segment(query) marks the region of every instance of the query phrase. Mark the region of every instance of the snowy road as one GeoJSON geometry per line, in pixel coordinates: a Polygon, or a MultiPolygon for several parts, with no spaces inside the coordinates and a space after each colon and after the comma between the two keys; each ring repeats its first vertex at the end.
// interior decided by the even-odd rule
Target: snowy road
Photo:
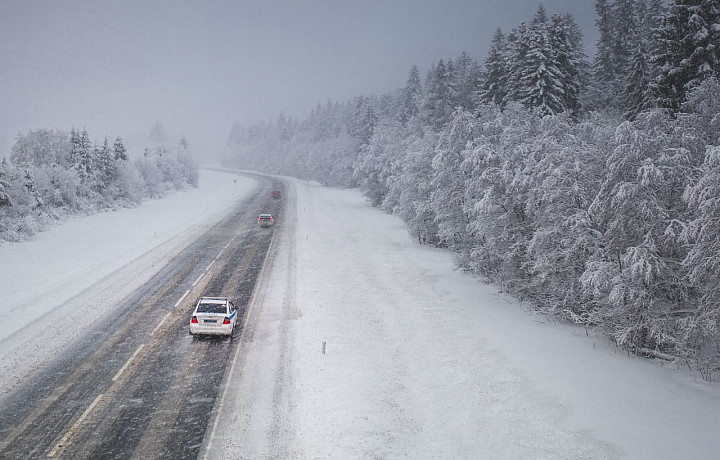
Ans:
{"type": "Polygon", "coordinates": [[[187,334],[187,323],[194,301],[202,295],[231,297],[243,313],[271,242],[274,229],[259,228],[254,220],[260,212],[272,212],[282,222],[282,202],[270,199],[270,190],[280,188],[277,180],[257,178],[258,187],[224,219],[178,255],[148,282],[127,299],[108,317],[5,399],[0,407],[0,458],[18,459],[39,458],[196,458],[216,397],[221,388],[225,369],[238,342],[222,338],[193,338],[187,334]]]}

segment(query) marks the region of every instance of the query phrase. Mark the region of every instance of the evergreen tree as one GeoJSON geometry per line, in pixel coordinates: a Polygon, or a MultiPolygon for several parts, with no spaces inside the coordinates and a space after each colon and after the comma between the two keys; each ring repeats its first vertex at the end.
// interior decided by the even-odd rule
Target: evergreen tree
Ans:
{"type": "Polygon", "coordinates": [[[615,49],[614,39],[615,33],[615,19],[611,6],[607,0],[596,0],[595,7],[597,15],[596,24],[599,31],[599,37],[596,47],[596,51],[592,67],[593,71],[591,97],[591,102],[596,106],[590,108],[613,108],[617,105],[618,89],[617,83],[620,77],[617,67],[614,53],[615,49]]]}
{"type": "Polygon", "coordinates": [[[422,85],[417,67],[413,64],[410,69],[406,85],[401,91],[400,98],[398,119],[403,126],[407,124],[410,119],[418,114],[420,109],[420,105],[422,100],[422,85]]]}
{"type": "Polygon", "coordinates": [[[522,98],[521,93],[525,85],[521,81],[523,67],[526,61],[526,57],[529,45],[528,29],[525,23],[521,22],[508,36],[507,47],[507,68],[508,72],[507,87],[507,94],[506,103],[510,101],[518,101],[522,98]]]}
{"type": "Polygon", "coordinates": [[[657,34],[658,45],[661,51],[656,60],[660,73],[654,86],[658,99],[659,106],[677,110],[685,99],[687,93],[707,78],[718,75],[720,68],[720,6],[716,0],[675,0],[664,17],[657,34]]]}
{"type": "Polygon", "coordinates": [[[97,186],[101,189],[106,189],[114,182],[116,175],[116,166],[115,153],[109,148],[107,135],[106,135],[102,146],[96,150],[96,159],[97,167],[96,176],[97,186]]]}
{"type": "Polygon", "coordinates": [[[480,87],[480,81],[481,73],[477,61],[467,53],[463,52],[455,61],[452,85],[454,90],[454,96],[452,104],[453,109],[460,107],[470,111],[474,110],[477,103],[476,95],[480,87]]]}
{"type": "Polygon", "coordinates": [[[376,113],[374,105],[371,101],[366,98],[362,98],[362,102],[359,104],[355,131],[356,137],[360,140],[361,146],[369,144],[376,126],[378,122],[379,118],[376,113]]]}
{"type": "Polygon", "coordinates": [[[509,71],[507,63],[507,44],[506,39],[500,28],[498,28],[492,40],[488,54],[485,60],[485,74],[479,94],[480,99],[484,102],[497,104],[498,106],[503,107],[507,101],[508,83],[509,71]]]}
{"type": "Polygon", "coordinates": [[[613,38],[613,52],[615,64],[615,70],[619,77],[619,82],[622,86],[623,76],[626,75],[631,66],[632,54],[636,44],[637,31],[640,26],[638,15],[640,9],[638,5],[643,0],[615,0],[613,8],[614,21],[613,38]]]}
{"type": "Polygon", "coordinates": [[[652,76],[652,72],[650,66],[650,57],[648,53],[648,42],[643,38],[639,38],[637,46],[633,55],[631,69],[627,81],[625,93],[627,99],[625,117],[630,120],[634,120],[637,115],[642,112],[655,107],[655,98],[651,88],[652,76]]]}
{"type": "Polygon", "coordinates": [[[70,134],[70,138],[71,148],[69,159],[69,166],[73,169],[75,169],[80,157],[81,146],[80,137],[79,133],[72,127],[70,134]]]}
{"type": "Polygon", "coordinates": [[[431,71],[428,79],[425,99],[423,103],[423,117],[425,121],[437,131],[438,131],[450,121],[452,114],[452,92],[450,78],[450,74],[442,58],[431,71]]]}
{"type": "Polygon", "coordinates": [[[636,0],[638,26],[634,39],[634,51],[631,56],[630,67],[627,74],[625,89],[626,110],[625,117],[630,120],[634,120],[637,115],[656,106],[656,100],[652,88],[652,83],[657,74],[657,69],[652,62],[653,42],[653,33],[659,22],[655,12],[647,8],[645,0],[636,0]]]}
{"type": "Polygon", "coordinates": [[[519,99],[526,107],[537,108],[544,114],[556,114],[566,110],[564,81],[565,76],[558,66],[557,53],[553,47],[553,43],[547,23],[545,11],[541,4],[532,22],[528,34],[528,43],[526,55],[520,70],[520,80],[519,99]]]}
{"type": "Polygon", "coordinates": [[[24,171],[23,180],[24,178],[23,190],[25,194],[29,197],[32,204],[30,205],[33,210],[43,205],[43,201],[38,192],[35,181],[30,169],[26,168],[24,171]]]}
{"type": "Polygon", "coordinates": [[[114,157],[116,161],[128,161],[127,152],[123,142],[122,138],[118,136],[114,143],[113,149],[114,157]]]}
{"type": "Polygon", "coordinates": [[[572,16],[565,16],[553,15],[549,29],[549,34],[554,56],[554,61],[562,77],[561,81],[563,104],[563,110],[575,115],[580,111],[580,93],[582,86],[582,53],[580,37],[573,37],[571,32],[572,16]]]}
{"type": "Polygon", "coordinates": [[[93,148],[91,144],[87,130],[83,130],[77,138],[77,151],[75,157],[75,161],[74,168],[81,181],[88,181],[92,176],[94,167],[93,148]]]}

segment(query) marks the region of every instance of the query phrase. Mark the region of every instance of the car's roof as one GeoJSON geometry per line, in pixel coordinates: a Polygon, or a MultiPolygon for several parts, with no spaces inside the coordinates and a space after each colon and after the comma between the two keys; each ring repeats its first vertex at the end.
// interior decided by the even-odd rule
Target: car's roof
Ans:
{"type": "Polygon", "coordinates": [[[224,303],[229,302],[229,298],[219,297],[202,297],[199,302],[204,303],[213,303],[220,304],[224,303]]]}
{"type": "Polygon", "coordinates": [[[259,217],[272,217],[272,215],[270,214],[260,214],[259,217]]]}

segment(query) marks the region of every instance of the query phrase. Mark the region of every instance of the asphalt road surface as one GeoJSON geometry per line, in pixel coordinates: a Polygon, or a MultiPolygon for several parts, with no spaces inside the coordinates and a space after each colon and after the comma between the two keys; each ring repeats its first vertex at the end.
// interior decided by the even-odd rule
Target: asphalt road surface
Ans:
{"type": "Polygon", "coordinates": [[[240,310],[234,337],[241,333],[246,307],[276,230],[281,226],[285,199],[271,199],[270,190],[286,189],[279,180],[256,176],[259,186],[224,219],[180,254],[148,283],[128,298],[103,322],[9,396],[0,408],[0,459],[64,458],[69,459],[188,459],[197,458],[225,372],[240,341],[222,337],[193,337],[188,334],[189,317],[196,301],[201,295],[230,297],[240,310]],[[256,222],[257,215],[267,212],[276,216],[276,227],[260,228],[256,222]]]}

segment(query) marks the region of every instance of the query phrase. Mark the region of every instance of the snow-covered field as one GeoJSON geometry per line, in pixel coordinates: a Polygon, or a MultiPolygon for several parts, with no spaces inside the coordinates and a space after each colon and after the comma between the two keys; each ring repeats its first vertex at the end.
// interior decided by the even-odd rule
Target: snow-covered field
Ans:
{"type": "Polygon", "coordinates": [[[296,213],[290,210],[282,223],[286,230],[277,242],[280,250],[261,279],[249,316],[257,322],[238,351],[206,458],[258,458],[599,459],[622,458],[635,460],[720,459],[720,388],[679,369],[630,357],[596,335],[586,336],[584,329],[560,324],[526,313],[516,301],[452,269],[450,253],[416,245],[400,220],[374,209],[354,190],[327,189],[297,180],[288,198],[296,201],[296,213]]]}
{"type": "Polygon", "coordinates": [[[199,188],[175,193],[161,200],[148,201],[136,208],[74,218],[39,235],[31,241],[3,244],[0,248],[0,313],[2,320],[0,331],[0,399],[31,371],[53,357],[68,344],[115,308],[122,299],[157,273],[172,257],[225,216],[228,209],[252,189],[255,181],[226,173],[201,170],[199,188]]]}
{"type": "MultiPolygon", "coordinates": [[[[211,438],[206,436],[206,458],[327,458],[610,459],[720,459],[720,386],[702,381],[688,371],[630,357],[600,337],[526,313],[516,301],[454,270],[448,252],[416,245],[398,219],[374,209],[354,190],[329,189],[290,179],[288,211],[278,225],[277,252],[271,253],[248,311],[249,325],[234,360],[211,438]]],[[[75,219],[24,243],[0,246],[0,312],[4,317],[0,334],[0,398],[33,368],[40,365],[110,311],[116,302],[151,276],[177,252],[220,218],[225,210],[252,187],[252,182],[239,177],[236,191],[228,174],[202,171],[200,188],[126,210],[75,219]],[[27,313],[20,318],[9,313],[20,309],[27,313]]]]}

